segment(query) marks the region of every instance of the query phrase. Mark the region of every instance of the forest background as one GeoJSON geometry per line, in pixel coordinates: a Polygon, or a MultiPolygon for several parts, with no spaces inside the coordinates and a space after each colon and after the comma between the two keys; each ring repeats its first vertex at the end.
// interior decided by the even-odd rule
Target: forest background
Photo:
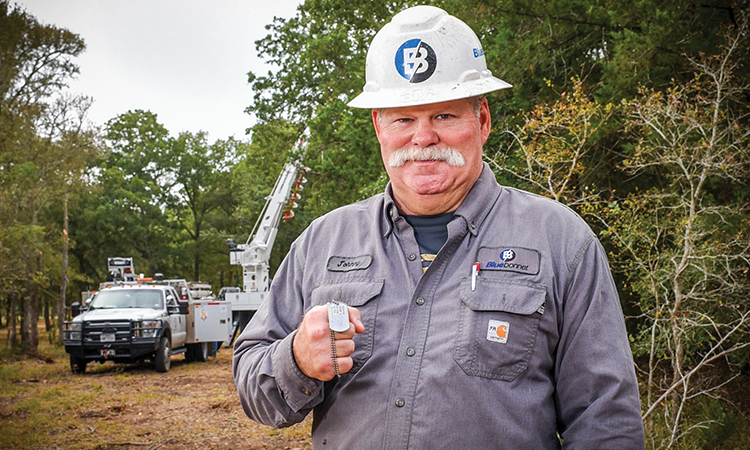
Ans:
{"type": "MultiPolygon", "coordinates": [[[[750,279],[750,57],[749,0],[678,0],[615,2],[599,0],[447,0],[430,2],[467,22],[480,37],[492,73],[515,87],[488,95],[494,128],[484,156],[501,183],[526,189],[569,205],[587,220],[607,249],[626,317],[639,377],[648,448],[745,448],[750,431],[750,279]]],[[[107,256],[133,256],[138,272],[209,282],[215,288],[240,285],[241,269],[229,265],[227,238],[244,243],[285,161],[302,156],[308,181],[292,220],[281,225],[271,262],[274,271],[294,238],[315,218],[335,208],[381,192],[387,182],[369,112],[345,107],[363,86],[366,48],[378,29],[412,1],[306,0],[291,19],[274,19],[265,38],[256,42],[257,53],[279,70],[247,75],[256,95],[246,111],[257,119],[247,138],[210,141],[201,130],[171,135],[153,111],[129,110],[103,124],[89,124],[85,114],[93,99],[64,93],[66,84],[79,71],[74,60],[86,47],[75,31],[44,25],[17,6],[2,0],[0,11],[0,324],[21,353],[36,354],[39,337],[33,324],[43,317],[50,340],[58,337],[66,307],[105,278],[107,256]],[[292,147],[306,127],[311,135],[304,154],[294,154],[292,147]]]]}

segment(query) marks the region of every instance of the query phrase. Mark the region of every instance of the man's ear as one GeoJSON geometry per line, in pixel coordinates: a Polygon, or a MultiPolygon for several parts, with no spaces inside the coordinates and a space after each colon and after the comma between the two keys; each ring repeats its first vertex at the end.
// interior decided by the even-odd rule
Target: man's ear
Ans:
{"type": "Polygon", "coordinates": [[[376,134],[379,140],[380,131],[379,126],[379,119],[378,110],[376,109],[372,109],[372,118],[373,124],[376,134]]]}
{"type": "Polygon", "coordinates": [[[480,132],[483,145],[487,140],[489,136],[491,129],[491,117],[487,99],[482,97],[480,108],[480,132]]]}

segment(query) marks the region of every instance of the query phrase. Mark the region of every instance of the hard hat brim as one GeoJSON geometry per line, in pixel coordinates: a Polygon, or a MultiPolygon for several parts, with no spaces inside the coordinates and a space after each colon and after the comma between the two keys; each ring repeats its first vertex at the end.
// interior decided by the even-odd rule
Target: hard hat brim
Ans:
{"type": "Polygon", "coordinates": [[[445,87],[435,86],[425,89],[416,89],[412,87],[401,89],[389,89],[385,90],[373,89],[366,85],[365,90],[347,104],[350,107],[364,109],[395,108],[430,104],[469,98],[512,87],[512,85],[493,76],[489,76],[480,79],[445,87]]]}

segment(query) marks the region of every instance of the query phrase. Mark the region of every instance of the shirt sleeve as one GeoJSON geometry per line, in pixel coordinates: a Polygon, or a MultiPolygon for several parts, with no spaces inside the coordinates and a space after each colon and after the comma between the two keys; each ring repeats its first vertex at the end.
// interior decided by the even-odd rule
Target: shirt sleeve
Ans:
{"type": "Polygon", "coordinates": [[[289,426],[302,421],[313,407],[323,401],[323,383],[308,377],[300,371],[293,356],[292,345],[296,329],[304,314],[304,294],[301,281],[303,265],[296,260],[297,253],[294,245],[280,266],[269,294],[234,344],[233,374],[241,404],[248,417],[260,423],[277,428],[289,426]]]}
{"type": "Polygon", "coordinates": [[[560,340],[556,360],[556,378],[557,382],[555,400],[558,413],[558,429],[565,449],[644,449],[645,442],[636,374],[618,295],[603,249],[599,241],[592,237],[591,241],[584,245],[569,269],[569,275],[564,295],[560,340]]]}

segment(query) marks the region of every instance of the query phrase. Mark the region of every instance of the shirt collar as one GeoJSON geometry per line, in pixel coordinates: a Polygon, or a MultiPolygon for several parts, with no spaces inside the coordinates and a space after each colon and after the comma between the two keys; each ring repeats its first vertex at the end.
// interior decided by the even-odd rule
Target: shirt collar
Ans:
{"type": "MultiPolygon", "coordinates": [[[[481,174],[461,204],[455,212],[454,215],[463,219],[470,233],[476,236],[478,231],[501,192],[501,188],[497,182],[493,173],[488,164],[484,162],[481,174]]],[[[389,181],[384,193],[383,213],[385,234],[384,238],[388,237],[393,230],[395,220],[400,214],[393,198],[391,181],[389,181]]]]}
{"type": "Polygon", "coordinates": [[[394,221],[400,214],[393,198],[391,181],[389,181],[385,189],[384,195],[383,212],[383,216],[385,233],[383,237],[386,238],[392,233],[394,225],[394,221]]]}
{"type": "Polygon", "coordinates": [[[455,216],[465,219],[469,232],[476,236],[484,221],[497,200],[502,189],[497,182],[494,174],[487,163],[484,161],[482,173],[456,211],[455,216]]]}

